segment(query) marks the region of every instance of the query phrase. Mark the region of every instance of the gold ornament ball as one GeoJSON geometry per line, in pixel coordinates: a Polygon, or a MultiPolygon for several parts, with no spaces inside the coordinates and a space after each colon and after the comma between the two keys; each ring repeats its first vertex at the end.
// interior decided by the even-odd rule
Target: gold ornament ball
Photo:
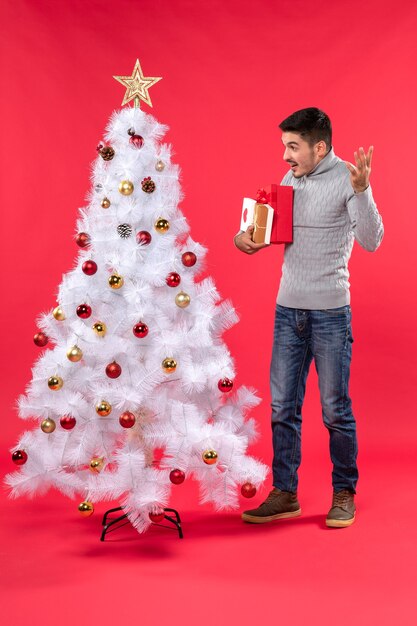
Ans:
{"type": "Polygon", "coordinates": [[[203,452],[202,457],[205,464],[211,465],[215,464],[217,462],[218,458],[217,452],[211,449],[210,449],[203,452]]]}
{"type": "Polygon", "coordinates": [[[111,203],[109,199],[106,197],[102,199],[101,203],[101,207],[106,209],[110,207],[111,203]]]}
{"type": "Polygon", "coordinates": [[[54,420],[50,418],[47,418],[42,421],[41,426],[41,430],[45,433],[51,433],[55,430],[56,426],[56,424],[54,420]]]}
{"type": "Polygon", "coordinates": [[[81,349],[76,345],[73,345],[67,352],[67,358],[72,362],[78,362],[82,359],[83,355],[83,353],[81,349]]]}
{"type": "Polygon", "coordinates": [[[162,366],[166,374],[167,373],[171,373],[175,371],[177,366],[177,362],[172,358],[165,358],[162,363],[162,366]]]}
{"type": "Polygon", "coordinates": [[[97,322],[93,325],[93,329],[96,334],[101,337],[104,337],[107,331],[107,328],[105,324],[101,322],[97,322]]]}
{"type": "Polygon", "coordinates": [[[128,180],[124,180],[119,183],[119,187],[118,188],[120,193],[123,195],[127,196],[132,194],[134,189],[134,186],[132,182],[128,180]]]}
{"type": "Polygon", "coordinates": [[[65,315],[63,311],[60,306],[57,306],[53,311],[53,316],[56,320],[61,321],[65,320],[65,315]]]}
{"type": "Polygon", "coordinates": [[[165,167],[165,163],[161,160],[158,160],[155,165],[155,167],[156,171],[161,172],[163,171],[165,167]]]}
{"type": "Polygon", "coordinates": [[[110,276],[108,280],[109,284],[112,289],[118,289],[122,287],[124,283],[124,280],[122,276],[115,274],[114,274],[110,276]]]}
{"type": "Polygon", "coordinates": [[[163,218],[158,218],[154,225],[155,230],[161,234],[162,234],[168,231],[170,227],[168,220],[167,220],[163,218]]]}
{"type": "Polygon", "coordinates": [[[78,507],[78,510],[83,517],[87,517],[91,516],[94,512],[94,507],[92,503],[88,501],[83,501],[85,502],[80,503],[78,507]]]}
{"type": "Polygon", "coordinates": [[[101,416],[108,416],[111,412],[112,408],[110,404],[106,401],[104,400],[97,404],[96,407],[96,412],[101,416]]]}
{"type": "Polygon", "coordinates": [[[104,463],[104,457],[93,457],[90,462],[89,468],[91,472],[96,473],[101,473],[99,472],[103,469],[104,463]]]}
{"type": "Polygon", "coordinates": [[[181,291],[176,295],[175,300],[177,306],[181,308],[186,308],[190,303],[190,296],[186,293],[181,291]]]}
{"type": "Polygon", "coordinates": [[[48,380],[48,387],[52,390],[57,390],[61,389],[63,385],[63,381],[61,377],[57,376],[51,376],[48,380]]]}

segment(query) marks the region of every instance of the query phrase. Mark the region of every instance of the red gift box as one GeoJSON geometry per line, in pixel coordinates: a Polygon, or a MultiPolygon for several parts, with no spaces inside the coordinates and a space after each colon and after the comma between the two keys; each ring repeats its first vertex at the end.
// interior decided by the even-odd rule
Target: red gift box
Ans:
{"type": "Polygon", "coordinates": [[[257,202],[263,204],[269,204],[274,210],[274,216],[272,226],[271,237],[270,242],[277,244],[293,242],[293,199],[294,191],[292,186],[286,186],[275,184],[271,185],[258,191],[257,198],[257,202]]]}

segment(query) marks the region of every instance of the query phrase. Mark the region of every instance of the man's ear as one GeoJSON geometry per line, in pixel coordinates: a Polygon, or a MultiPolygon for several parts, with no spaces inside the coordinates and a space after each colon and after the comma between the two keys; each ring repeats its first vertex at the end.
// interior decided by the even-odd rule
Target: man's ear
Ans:
{"type": "Polygon", "coordinates": [[[322,157],[326,155],[327,151],[327,147],[326,143],[322,140],[315,144],[315,146],[316,152],[318,156],[322,157]]]}

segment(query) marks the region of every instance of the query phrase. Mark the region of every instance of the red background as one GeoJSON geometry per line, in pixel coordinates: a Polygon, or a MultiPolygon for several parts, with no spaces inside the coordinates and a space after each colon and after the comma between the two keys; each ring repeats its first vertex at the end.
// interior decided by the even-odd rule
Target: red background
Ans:
{"type": "Polygon", "coordinates": [[[315,624],[329,618],[340,624],[416,624],[417,615],[410,594],[415,587],[415,546],[411,538],[415,518],[416,412],[414,407],[416,336],[415,244],[416,216],[413,185],[415,165],[416,58],[415,41],[417,9],[414,2],[335,1],[192,1],[6,0],[1,9],[2,51],[1,136],[2,286],[2,471],[12,470],[8,451],[27,424],[18,420],[13,404],[31,377],[31,365],[39,353],[32,341],[37,314],[54,306],[57,286],[77,253],[73,238],[78,207],[85,206],[91,160],[112,111],[120,106],[124,90],[111,76],[129,75],[138,56],[145,76],[164,76],[150,91],[156,119],[171,126],[167,138],[182,169],[183,204],[193,238],[209,247],[208,268],[222,296],[231,298],[242,320],[224,337],[236,361],[237,383],[255,386],[264,401],[255,412],[262,436],[251,452],[271,462],[268,374],[275,298],[279,284],[283,247],[271,247],[250,258],[234,249],[231,239],[238,228],[242,195],[253,196],[259,186],[279,181],[286,170],[278,123],[294,110],[311,105],[324,109],[333,121],[335,154],[350,161],[357,147],[375,145],[371,183],[386,231],[381,247],[372,255],[355,244],[350,264],[354,343],[350,390],[358,425],[359,447],[358,520],[349,530],[327,531],[323,521],[332,497],[327,433],[322,425],[316,374],[312,365],[304,407],[303,460],[300,476],[300,497],[304,514],[299,520],[259,528],[241,524],[236,514],[226,515],[199,508],[195,484],[176,488],[171,503],[183,511],[186,537],[183,542],[155,527],[144,537],[126,529],[121,541],[98,544],[99,516],[80,521],[75,504],[52,492],[32,502],[3,500],[6,545],[3,549],[8,592],[5,610],[15,624],[28,623],[24,607],[12,608],[18,594],[23,592],[35,624],[51,622],[61,614],[61,624],[131,618],[187,624],[206,622],[220,624],[290,619],[292,624],[315,624]]]}

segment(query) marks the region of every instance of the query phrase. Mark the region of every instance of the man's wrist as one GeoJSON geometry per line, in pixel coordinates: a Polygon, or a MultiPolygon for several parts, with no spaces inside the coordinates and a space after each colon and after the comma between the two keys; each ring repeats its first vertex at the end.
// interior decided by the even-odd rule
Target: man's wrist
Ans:
{"type": "Polygon", "coordinates": [[[241,230],[242,231],[240,231],[234,236],[233,240],[235,247],[237,247],[239,249],[236,243],[236,241],[237,237],[238,237],[245,232],[241,230]]]}
{"type": "Polygon", "coordinates": [[[366,187],[358,188],[352,188],[354,189],[354,193],[357,194],[365,192],[369,187],[369,183],[366,187]]]}

